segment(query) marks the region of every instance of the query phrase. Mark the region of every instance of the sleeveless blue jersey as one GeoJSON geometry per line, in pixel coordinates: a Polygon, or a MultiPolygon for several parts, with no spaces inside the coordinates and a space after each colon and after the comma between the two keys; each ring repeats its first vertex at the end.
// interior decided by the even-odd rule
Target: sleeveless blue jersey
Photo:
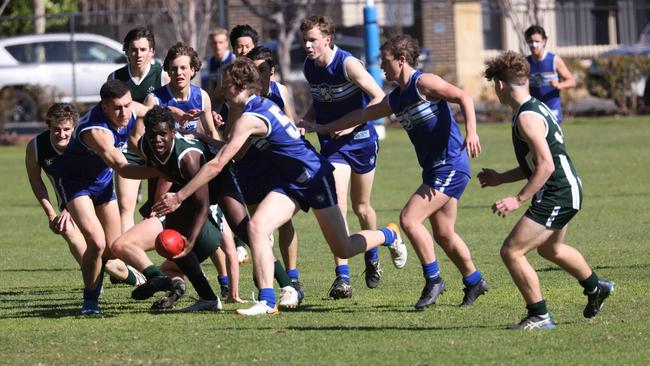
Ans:
{"type": "Polygon", "coordinates": [[[388,99],[391,109],[408,135],[415,149],[419,164],[425,170],[435,169],[440,170],[458,170],[470,176],[469,159],[463,148],[464,139],[454,119],[449,104],[445,100],[429,101],[420,94],[417,88],[417,82],[422,73],[418,71],[412,73],[408,84],[405,89],[396,88],[389,94],[388,99]]]}
{"type": "Polygon", "coordinates": [[[531,55],[526,57],[531,66],[529,90],[531,95],[548,106],[555,115],[558,121],[562,121],[562,115],[560,97],[560,92],[552,86],[551,81],[559,79],[555,62],[556,55],[546,51],[543,59],[539,62],[531,55]]]}
{"type": "Polygon", "coordinates": [[[267,96],[265,97],[272,101],[277,105],[284,111],[285,107],[285,102],[280,91],[280,89],[278,85],[279,84],[274,81],[270,81],[269,88],[269,92],[267,96]]]}
{"type": "MultiPolygon", "coordinates": [[[[307,58],[304,65],[304,74],[309,84],[317,123],[326,124],[339,118],[355,110],[365,108],[371,98],[358,86],[349,80],[345,68],[345,61],[347,57],[352,57],[350,53],[335,46],[333,58],[327,66],[323,67],[316,65],[314,60],[307,58]]],[[[367,122],[356,127],[352,133],[338,139],[334,139],[328,134],[318,134],[322,153],[327,155],[336,151],[353,150],[373,144],[377,141],[377,135],[373,126],[367,122]]]]}
{"type": "Polygon", "coordinates": [[[111,133],[114,141],[113,146],[122,152],[126,152],[129,135],[134,126],[136,119],[135,112],[132,111],[131,117],[125,127],[118,129],[111,125],[108,119],[101,109],[99,103],[80,119],[79,125],[76,128],[72,139],[64,152],[55,164],[56,166],[55,170],[58,175],[79,182],[87,182],[90,184],[99,184],[106,183],[112,180],[113,176],[113,170],[92,150],[85,145],[81,138],[81,134],[92,129],[100,129],[111,133]]]}
{"type": "MultiPolygon", "coordinates": [[[[204,110],[203,104],[202,89],[199,87],[194,85],[190,85],[190,91],[188,100],[184,101],[177,100],[173,95],[171,88],[168,84],[153,91],[154,98],[157,105],[166,106],[170,106],[178,108],[186,112],[193,109],[204,110]]],[[[187,129],[193,131],[197,129],[200,122],[200,117],[188,122],[185,127],[187,129]]],[[[176,128],[182,127],[176,122],[176,128]]]]}
{"type": "Polygon", "coordinates": [[[286,117],[277,105],[269,100],[258,96],[250,96],[244,110],[244,115],[250,115],[262,119],[269,129],[266,136],[254,140],[254,144],[260,152],[263,157],[267,158],[274,169],[290,188],[303,187],[308,186],[313,177],[324,172],[332,172],[334,167],[321,157],[307,141],[303,139],[293,121],[286,117]]]}

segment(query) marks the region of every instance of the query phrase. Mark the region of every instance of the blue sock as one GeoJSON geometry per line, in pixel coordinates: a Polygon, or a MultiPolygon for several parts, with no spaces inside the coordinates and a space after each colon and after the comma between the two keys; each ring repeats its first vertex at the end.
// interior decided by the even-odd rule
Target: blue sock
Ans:
{"type": "Polygon", "coordinates": [[[463,278],[463,284],[466,286],[472,286],[479,282],[481,280],[482,276],[480,272],[481,271],[476,270],[476,271],[466,277],[463,278]]]}
{"type": "Polygon", "coordinates": [[[382,245],[386,246],[390,246],[396,239],[396,233],[392,230],[387,227],[383,227],[378,230],[380,231],[384,234],[385,238],[384,242],[382,245]]]}
{"type": "Polygon", "coordinates": [[[299,270],[295,269],[287,269],[286,272],[290,279],[295,280],[299,280],[299,270]]]}
{"type": "Polygon", "coordinates": [[[377,262],[379,258],[378,253],[378,247],[375,247],[371,249],[367,251],[366,251],[364,255],[366,264],[368,264],[371,262],[377,262]]]}
{"type": "Polygon", "coordinates": [[[218,281],[221,286],[227,286],[229,284],[229,280],[227,275],[218,275],[218,281]]]}
{"type": "Polygon", "coordinates": [[[273,288],[263,288],[259,290],[258,296],[258,300],[260,301],[265,300],[267,305],[268,306],[272,308],[274,307],[276,303],[276,299],[275,295],[274,290],[273,288]]]}
{"type": "Polygon", "coordinates": [[[103,287],[103,283],[105,268],[105,260],[104,262],[103,260],[101,269],[99,274],[97,287],[94,289],[84,289],[84,294],[83,296],[84,300],[88,300],[97,301],[101,293],[102,287],[103,287]]]}
{"type": "Polygon", "coordinates": [[[348,285],[350,282],[350,271],[348,263],[343,265],[338,265],[335,270],[336,276],[339,277],[343,278],[343,279],[348,285]]]}
{"type": "Polygon", "coordinates": [[[434,261],[428,264],[423,264],[422,267],[423,271],[423,275],[427,281],[433,280],[437,280],[440,276],[440,272],[437,259],[434,261]]]}

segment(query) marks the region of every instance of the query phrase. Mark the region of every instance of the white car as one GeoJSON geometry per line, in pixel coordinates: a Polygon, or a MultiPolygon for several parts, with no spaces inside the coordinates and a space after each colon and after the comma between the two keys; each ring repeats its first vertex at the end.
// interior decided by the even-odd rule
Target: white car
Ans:
{"type": "Polygon", "coordinates": [[[100,100],[99,90],[111,72],[125,65],[126,58],[122,50],[122,44],[104,36],[85,33],[61,33],[18,36],[0,39],[0,95],[8,95],[15,100],[16,109],[8,114],[10,122],[33,121],[36,117],[37,106],[31,95],[22,89],[28,85],[37,85],[54,91],[60,96],[59,100],[65,102],[74,101],[82,103],[92,103],[100,100]],[[10,93],[1,93],[9,87],[10,93]]]}

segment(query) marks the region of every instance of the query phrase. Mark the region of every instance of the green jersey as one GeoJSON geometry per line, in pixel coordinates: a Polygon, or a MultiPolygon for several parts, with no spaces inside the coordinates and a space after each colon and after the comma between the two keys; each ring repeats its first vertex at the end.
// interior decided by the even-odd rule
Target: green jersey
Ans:
{"type": "Polygon", "coordinates": [[[139,142],[139,147],[146,158],[147,165],[154,167],[165,174],[171,181],[176,189],[179,189],[188,183],[192,177],[186,177],[181,170],[181,162],[183,157],[190,152],[198,152],[200,155],[200,165],[202,166],[207,161],[214,157],[215,153],[211,151],[209,147],[202,142],[198,140],[182,136],[177,132],[172,142],[172,146],[168,156],[161,160],[156,155],[148,140],[144,136],[139,142]]]}
{"type": "Polygon", "coordinates": [[[149,69],[145,76],[140,78],[137,83],[130,71],[130,65],[127,65],[115,71],[111,75],[112,80],[119,80],[125,82],[131,91],[132,99],[142,104],[149,93],[150,94],[154,90],[162,86],[162,76],[164,71],[159,64],[154,63],[150,65],[149,69]]]}
{"type": "Polygon", "coordinates": [[[38,164],[46,174],[52,185],[56,194],[58,206],[61,211],[65,208],[59,191],[55,182],[55,173],[54,162],[60,157],[63,152],[56,149],[52,143],[50,136],[50,131],[46,130],[38,135],[33,141],[35,149],[35,156],[38,164]]]}
{"type": "Polygon", "coordinates": [[[571,160],[567,153],[563,133],[553,113],[545,104],[530,96],[519,108],[513,117],[512,128],[512,138],[515,154],[520,167],[528,178],[530,178],[536,166],[533,155],[527,142],[521,135],[518,129],[517,121],[520,115],[530,113],[538,115],[545,125],[546,134],[545,138],[553,159],[555,169],[540,191],[536,193],[532,200],[533,205],[542,204],[570,208],[577,210],[581,209],[582,193],[582,184],[571,160]]]}

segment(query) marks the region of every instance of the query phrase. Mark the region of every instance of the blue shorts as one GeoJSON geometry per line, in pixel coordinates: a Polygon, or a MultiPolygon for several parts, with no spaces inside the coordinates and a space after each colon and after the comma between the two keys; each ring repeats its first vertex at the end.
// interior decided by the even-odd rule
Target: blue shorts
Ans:
{"type": "Polygon", "coordinates": [[[361,174],[367,173],[375,169],[377,156],[379,148],[377,141],[375,143],[354,150],[336,151],[328,155],[321,153],[330,163],[335,163],[349,165],[354,173],[361,174]]]}
{"type": "Polygon", "coordinates": [[[303,211],[307,212],[309,208],[318,209],[324,209],[338,204],[337,199],[335,181],[332,172],[328,171],[329,172],[317,175],[309,182],[309,185],[303,188],[291,187],[282,184],[273,188],[272,191],[283,194],[296,200],[303,211]]]}
{"type": "Polygon", "coordinates": [[[459,199],[463,193],[470,179],[470,176],[463,172],[456,170],[447,170],[443,171],[427,170],[422,173],[423,183],[448,196],[459,199]]]}
{"type": "Polygon", "coordinates": [[[271,190],[274,183],[277,178],[275,174],[271,173],[269,169],[260,168],[261,174],[252,174],[247,170],[243,171],[235,169],[235,178],[246,205],[259,204],[271,190]]]}
{"type": "Polygon", "coordinates": [[[96,183],[80,182],[68,179],[61,178],[57,178],[56,183],[57,189],[60,193],[65,205],[76,198],[82,196],[89,196],[95,206],[97,206],[116,199],[113,184],[113,180],[111,179],[103,183],[96,183]]]}

